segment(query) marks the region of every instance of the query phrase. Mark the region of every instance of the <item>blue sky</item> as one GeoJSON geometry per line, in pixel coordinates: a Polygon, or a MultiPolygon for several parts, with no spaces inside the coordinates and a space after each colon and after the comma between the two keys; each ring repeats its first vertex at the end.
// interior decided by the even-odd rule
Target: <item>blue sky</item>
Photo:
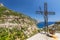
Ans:
{"type": "Polygon", "coordinates": [[[47,2],[48,4],[48,11],[53,11],[57,14],[53,15],[50,15],[49,17],[49,21],[60,21],[60,0],[0,0],[0,3],[2,3],[7,7],[12,10],[24,13],[24,14],[29,16],[39,21],[43,21],[44,19],[42,15],[38,14],[37,15],[35,11],[39,10],[39,5],[41,8],[43,12],[44,10],[43,11],[44,7],[44,2],[47,2]]]}

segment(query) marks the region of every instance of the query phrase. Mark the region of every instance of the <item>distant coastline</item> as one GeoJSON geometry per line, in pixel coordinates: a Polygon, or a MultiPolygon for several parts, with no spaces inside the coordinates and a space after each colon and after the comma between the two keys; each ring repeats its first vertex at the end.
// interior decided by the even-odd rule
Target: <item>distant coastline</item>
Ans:
{"type": "MultiPolygon", "coordinates": [[[[41,22],[37,24],[38,29],[39,28],[43,28],[44,26],[44,22],[41,22]]],[[[56,22],[48,22],[48,26],[49,26],[55,23],[56,22]]]]}

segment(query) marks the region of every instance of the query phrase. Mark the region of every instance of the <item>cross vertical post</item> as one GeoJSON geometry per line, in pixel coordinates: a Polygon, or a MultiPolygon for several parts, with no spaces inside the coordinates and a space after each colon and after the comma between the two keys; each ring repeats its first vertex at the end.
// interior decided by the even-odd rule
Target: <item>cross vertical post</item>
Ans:
{"type": "Polygon", "coordinates": [[[47,3],[44,3],[44,18],[45,24],[44,22],[46,29],[47,33],[48,31],[48,16],[47,7],[47,3]]]}

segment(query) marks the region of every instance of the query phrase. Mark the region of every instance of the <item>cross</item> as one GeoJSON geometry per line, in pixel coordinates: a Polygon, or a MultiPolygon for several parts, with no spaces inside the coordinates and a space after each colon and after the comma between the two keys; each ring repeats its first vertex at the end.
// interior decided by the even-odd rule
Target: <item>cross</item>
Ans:
{"type": "Polygon", "coordinates": [[[48,15],[55,15],[55,12],[48,12],[47,9],[47,3],[45,1],[44,6],[44,11],[36,11],[37,13],[43,15],[44,17],[45,26],[48,34],[49,31],[48,30],[48,15]]]}

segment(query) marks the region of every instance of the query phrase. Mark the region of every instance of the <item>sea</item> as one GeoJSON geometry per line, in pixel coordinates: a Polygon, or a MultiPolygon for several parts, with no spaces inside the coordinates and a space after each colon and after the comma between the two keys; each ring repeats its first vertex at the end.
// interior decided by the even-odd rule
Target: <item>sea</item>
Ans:
{"type": "MultiPolygon", "coordinates": [[[[44,22],[41,22],[37,24],[38,29],[39,28],[41,28],[45,27],[44,22]]],[[[48,22],[48,26],[54,24],[56,22],[48,22]]]]}

